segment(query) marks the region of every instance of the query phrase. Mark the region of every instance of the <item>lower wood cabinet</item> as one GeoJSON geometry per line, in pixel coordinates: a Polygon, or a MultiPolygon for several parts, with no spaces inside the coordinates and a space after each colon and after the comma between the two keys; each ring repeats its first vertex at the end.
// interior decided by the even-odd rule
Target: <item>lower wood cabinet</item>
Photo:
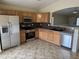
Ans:
{"type": "Polygon", "coordinates": [[[60,46],[60,41],[61,37],[60,32],[58,32],[54,31],[53,34],[54,41],[53,39],[54,42],[53,43],[60,46]]]}
{"type": "Polygon", "coordinates": [[[35,38],[38,38],[39,37],[39,33],[37,28],[35,31],[35,38]]]}
{"type": "Polygon", "coordinates": [[[39,38],[43,40],[47,40],[47,32],[45,30],[41,29],[39,29],[39,38]]]}
{"type": "Polygon", "coordinates": [[[21,30],[20,33],[20,42],[21,44],[25,43],[26,39],[26,35],[24,30],[21,30]]]}
{"type": "Polygon", "coordinates": [[[60,32],[50,30],[44,29],[39,29],[39,39],[41,39],[55,44],[59,46],[60,46],[60,32]]]}
{"type": "Polygon", "coordinates": [[[48,31],[48,37],[47,38],[49,42],[54,43],[54,36],[53,31],[48,31]]]}

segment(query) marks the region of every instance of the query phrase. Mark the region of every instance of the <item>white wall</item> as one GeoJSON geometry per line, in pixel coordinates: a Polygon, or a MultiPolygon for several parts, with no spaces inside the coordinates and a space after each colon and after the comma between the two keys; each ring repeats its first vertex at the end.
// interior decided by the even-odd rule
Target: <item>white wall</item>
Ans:
{"type": "Polygon", "coordinates": [[[15,6],[8,5],[2,4],[0,4],[0,8],[6,9],[13,10],[25,11],[31,11],[36,12],[36,10],[34,9],[27,8],[15,6]]]}
{"type": "Polygon", "coordinates": [[[79,0],[58,0],[58,1],[46,7],[39,10],[41,12],[52,12],[60,10],[65,8],[74,7],[79,7],[79,0]]]}

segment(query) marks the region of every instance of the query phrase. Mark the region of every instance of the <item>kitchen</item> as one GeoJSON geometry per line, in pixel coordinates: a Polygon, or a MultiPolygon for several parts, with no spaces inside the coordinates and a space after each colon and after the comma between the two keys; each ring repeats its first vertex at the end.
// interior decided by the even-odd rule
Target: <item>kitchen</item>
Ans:
{"type": "MultiPolygon", "coordinates": [[[[0,38],[1,46],[1,54],[5,55],[6,51],[7,52],[12,56],[11,54],[12,53],[7,51],[12,51],[13,54],[15,54],[13,58],[17,56],[17,55],[19,52],[21,56],[22,54],[24,59],[25,59],[24,57],[26,54],[26,58],[27,58],[34,57],[32,58],[30,59],[36,58],[36,59],[40,58],[44,58],[51,59],[52,57],[51,55],[53,54],[53,59],[54,57],[54,52],[59,55],[61,52],[61,55],[64,55],[64,57],[58,59],[60,59],[66,58],[66,56],[68,56],[67,59],[73,58],[74,59],[77,57],[78,58],[79,58],[78,56],[72,57],[74,53],[78,53],[79,47],[78,48],[79,44],[78,34],[79,32],[78,28],[79,22],[79,12],[78,14],[79,10],[79,7],[73,7],[61,9],[53,12],[49,12],[49,10],[44,10],[48,12],[44,12],[43,13],[43,9],[38,10],[40,11],[30,11],[22,10],[22,11],[18,8],[13,8],[14,10],[8,8],[8,7],[12,8],[9,6],[4,6],[5,7],[0,8],[0,31],[1,35],[0,33],[1,39],[0,38]],[[45,56],[41,54],[43,52],[45,53],[45,56]],[[33,57],[32,53],[36,56],[33,57]],[[49,50],[50,50],[49,52],[45,52],[49,50]],[[66,54],[62,54],[65,52],[66,52],[66,54]],[[16,49],[16,53],[14,53],[15,51],[16,49]],[[69,54],[73,53],[72,54],[72,55],[69,54]],[[46,57],[47,54],[48,57],[46,57]],[[41,50],[42,52],[40,52],[41,50]]],[[[6,1],[3,3],[2,1],[3,4],[8,2],[9,4],[8,0],[6,1]]],[[[55,56],[56,58],[54,59],[58,58],[57,59],[59,58],[56,56],[55,56]]],[[[50,11],[52,10],[49,7],[50,11]]],[[[4,59],[7,57],[3,58],[4,59]]],[[[2,6],[4,5],[0,5],[2,6]]],[[[62,56],[58,56],[60,57],[62,56]]],[[[19,58],[18,56],[17,58],[19,58]]]]}

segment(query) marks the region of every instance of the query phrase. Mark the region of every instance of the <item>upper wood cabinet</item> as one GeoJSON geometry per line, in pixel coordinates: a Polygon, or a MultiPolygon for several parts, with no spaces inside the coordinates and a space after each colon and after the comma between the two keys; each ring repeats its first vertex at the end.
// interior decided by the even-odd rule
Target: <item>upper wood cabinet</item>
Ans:
{"type": "Polygon", "coordinates": [[[10,10],[0,9],[0,15],[18,15],[20,19],[20,22],[23,22],[24,20],[24,18],[23,20],[24,16],[28,16],[32,17],[32,22],[41,22],[45,23],[43,22],[48,23],[49,19],[49,13],[43,13],[31,12],[19,11],[14,10],[10,10]]]}
{"type": "Polygon", "coordinates": [[[37,14],[33,12],[32,15],[32,22],[36,22],[36,16],[37,14]]]}
{"type": "Polygon", "coordinates": [[[21,13],[21,11],[17,11],[16,14],[18,17],[19,15],[19,20],[21,24],[23,21],[22,11],[21,13]]]}
{"type": "Polygon", "coordinates": [[[43,22],[47,23],[49,19],[49,13],[37,13],[37,18],[36,22],[43,22]]]}
{"type": "Polygon", "coordinates": [[[6,14],[7,13],[6,15],[16,15],[16,11],[14,10],[7,10],[6,14]]]}
{"type": "Polygon", "coordinates": [[[0,13],[0,15],[16,15],[16,11],[14,10],[2,10],[1,8],[0,13]]]}
{"type": "Polygon", "coordinates": [[[32,12],[22,12],[21,14],[22,18],[22,22],[25,20],[23,19],[25,16],[32,17],[32,22],[36,22],[36,13],[32,12]]]}

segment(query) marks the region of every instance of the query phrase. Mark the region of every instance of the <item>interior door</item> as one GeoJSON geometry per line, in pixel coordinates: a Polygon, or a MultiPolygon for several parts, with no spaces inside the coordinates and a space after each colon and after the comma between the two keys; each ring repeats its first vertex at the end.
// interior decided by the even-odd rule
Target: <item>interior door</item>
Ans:
{"type": "Polygon", "coordinates": [[[10,29],[10,33],[11,41],[11,47],[15,46],[20,44],[20,39],[19,26],[19,17],[17,16],[9,16],[10,29]]]}
{"type": "Polygon", "coordinates": [[[1,30],[1,39],[2,45],[2,49],[5,49],[10,48],[10,42],[11,44],[10,39],[9,30],[8,26],[3,26],[1,30]]]}

